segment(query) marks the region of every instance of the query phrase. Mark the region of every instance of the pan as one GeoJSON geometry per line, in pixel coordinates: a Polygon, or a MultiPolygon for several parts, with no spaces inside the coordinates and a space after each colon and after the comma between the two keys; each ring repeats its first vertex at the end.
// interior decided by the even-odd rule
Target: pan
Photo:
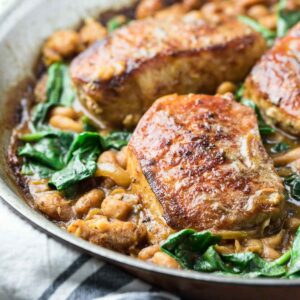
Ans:
{"type": "Polygon", "coordinates": [[[90,243],[69,234],[51,222],[27,205],[23,198],[21,190],[9,167],[7,155],[9,140],[12,129],[16,122],[15,112],[26,83],[33,78],[35,64],[39,54],[39,50],[46,37],[59,28],[70,28],[78,26],[81,20],[88,16],[96,16],[105,11],[124,8],[134,4],[135,0],[91,0],[87,1],[75,0],[23,0],[14,2],[4,13],[0,19],[0,121],[1,128],[0,139],[0,190],[2,199],[21,216],[40,229],[57,239],[93,256],[119,266],[138,277],[150,283],[175,293],[186,299],[300,299],[300,280],[268,279],[252,279],[224,277],[190,271],[167,269],[129,257],[90,243]]]}

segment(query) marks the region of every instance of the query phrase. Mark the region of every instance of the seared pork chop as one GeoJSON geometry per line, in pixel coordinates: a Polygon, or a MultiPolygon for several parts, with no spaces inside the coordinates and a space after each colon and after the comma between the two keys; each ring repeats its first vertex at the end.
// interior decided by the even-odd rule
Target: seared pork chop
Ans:
{"type": "Polygon", "coordinates": [[[270,119],[273,123],[281,127],[285,130],[293,134],[300,135],[300,23],[291,30],[287,36],[277,42],[261,59],[253,69],[246,81],[245,88],[245,97],[252,99],[264,113],[266,117],[270,119]]]}
{"type": "Polygon", "coordinates": [[[165,237],[173,230],[188,228],[217,231],[224,230],[253,230],[258,228],[258,232],[270,221],[270,228],[274,228],[280,225],[284,212],[284,189],[280,178],[275,172],[274,167],[263,146],[259,134],[256,116],[252,109],[235,102],[229,93],[225,96],[190,95],[186,96],[179,96],[175,94],[158,99],[142,118],[132,137],[128,147],[128,169],[133,179],[132,189],[134,193],[140,194],[145,210],[149,213],[148,228],[152,242],[157,242],[165,237]]]}
{"type": "Polygon", "coordinates": [[[131,22],[129,25],[117,30],[107,38],[97,43],[77,57],[72,63],[71,68],[72,79],[79,93],[80,98],[90,111],[113,126],[119,126],[128,118],[138,119],[151,105],[158,97],[175,92],[182,93],[197,92],[214,93],[217,86],[224,81],[230,81],[237,82],[243,80],[254,64],[265,50],[265,43],[263,38],[249,27],[237,21],[229,21],[219,26],[206,24],[203,20],[195,18],[189,19],[180,17],[170,20],[154,19],[150,18],[131,22]]]}

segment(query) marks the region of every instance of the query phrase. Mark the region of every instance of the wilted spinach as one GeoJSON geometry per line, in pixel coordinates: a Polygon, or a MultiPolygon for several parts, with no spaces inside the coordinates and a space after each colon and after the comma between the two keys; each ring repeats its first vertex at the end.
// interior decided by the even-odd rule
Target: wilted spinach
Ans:
{"type": "Polygon", "coordinates": [[[255,112],[257,116],[259,131],[262,136],[274,133],[275,131],[275,129],[270,126],[265,122],[261,113],[258,107],[252,100],[244,98],[243,93],[244,95],[244,86],[242,83],[235,94],[235,97],[236,101],[241,103],[252,108],[255,112]]]}
{"type": "Polygon", "coordinates": [[[283,142],[279,142],[281,143],[278,143],[272,146],[270,150],[271,152],[271,153],[275,154],[285,152],[290,149],[290,147],[287,143],[283,142]]]}
{"type": "Polygon", "coordinates": [[[107,23],[107,28],[108,32],[111,32],[121,27],[127,23],[128,23],[129,20],[120,16],[114,16],[116,17],[112,17],[107,23]]]}
{"type": "Polygon", "coordinates": [[[290,198],[294,199],[295,200],[300,201],[300,176],[296,174],[294,174],[290,176],[285,178],[284,183],[287,191],[288,191],[290,198]]]}
{"type": "Polygon", "coordinates": [[[235,98],[237,102],[241,102],[242,99],[244,94],[244,84],[240,84],[237,89],[235,93],[235,98]]]}
{"type": "Polygon", "coordinates": [[[38,175],[40,179],[41,178],[50,178],[55,171],[55,170],[52,169],[43,165],[42,164],[32,160],[27,160],[27,158],[23,165],[20,173],[23,175],[33,176],[34,175],[38,175]]]}
{"type": "Polygon", "coordinates": [[[214,235],[208,231],[198,232],[194,230],[190,229],[186,229],[181,231],[170,236],[161,247],[161,250],[168,254],[174,258],[185,268],[193,269],[196,261],[211,245],[214,245],[222,239],[218,236],[214,235]]]}
{"type": "MultiPolygon", "coordinates": [[[[27,143],[19,149],[18,155],[26,158],[27,163],[31,162],[30,166],[32,171],[37,169],[38,164],[44,167],[47,167],[53,170],[59,170],[64,167],[64,158],[72,142],[74,137],[72,133],[68,133],[59,131],[49,131],[45,132],[42,132],[24,135],[21,139],[25,141],[35,142],[33,143],[27,143]]],[[[28,172],[29,168],[27,166],[27,169],[23,169],[23,173],[28,172]]]]}
{"type": "Polygon", "coordinates": [[[64,154],[63,149],[59,143],[55,139],[51,138],[46,138],[48,139],[43,139],[33,145],[29,144],[28,142],[25,146],[20,149],[19,154],[21,156],[29,158],[32,160],[55,170],[60,170],[64,165],[64,154]]]}
{"type": "Polygon", "coordinates": [[[240,21],[251,27],[262,35],[266,41],[268,46],[272,46],[276,37],[276,33],[268,29],[259,23],[255,20],[249,17],[242,15],[238,16],[238,18],[240,21]]]}
{"type": "Polygon", "coordinates": [[[227,273],[236,273],[235,271],[228,266],[222,261],[221,257],[216,251],[213,246],[210,246],[204,253],[203,255],[199,257],[196,261],[193,269],[196,271],[201,272],[214,272],[219,271],[227,273]]]}
{"type": "Polygon", "coordinates": [[[80,134],[76,134],[48,128],[47,130],[23,135],[20,139],[28,143],[19,149],[19,155],[26,158],[21,173],[24,175],[32,175],[36,174],[43,178],[50,178],[49,184],[60,190],[66,190],[82,180],[93,176],[96,170],[96,160],[101,152],[111,148],[119,149],[127,144],[131,134],[127,132],[116,132],[103,136],[96,132],[84,132],[80,134]]]}
{"type": "Polygon", "coordinates": [[[271,134],[275,132],[275,129],[268,125],[264,120],[260,111],[258,107],[253,101],[249,99],[241,98],[240,102],[245,105],[251,107],[255,112],[257,116],[259,131],[262,136],[271,134]]]}
{"type": "Polygon", "coordinates": [[[49,184],[54,186],[57,190],[63,190],[68,188],[78,182],[84,179],[91,177],[95,173],[97,166],[96,161],[101,151],[101,146],[100,135],[97,133],[85,132],[80,134],[79,134],[72,144],[66,156],[66,166],[61,170],[53,174],[50,180],[49,184]]]}
{"type": "Polygon", "coordinates": [[[300,227],[299,227],[295,235],[294,240],[291,251],[291,257],[290,261],[288,265],[287,277],[290,278],[299,278],[300,276],[300,227]]]}
{"type": "Polygon", "coordinates": [[[286,35],[287,31],[295,25],[300,21],[300,10],[287,10],[287,0],[280,0],[278,4],[277,15],[277,28],[276,32],[270,30],[266,28],[260,24],[256,21],[246,16],[239,16],[238,19],[251,27],[255,30],[261,33],[267,42],[268,46],[272,45],[277,37],[282,37],[286,35]]]}
{"type": "Polygon", "coordinates": [[[82,121],[84,131],[94,132],[98,131],[96,127],[92,124],[92,122],[87,116],[83,116],[81,119],[81,123],[82,121]]]}
{"type": "Polygon", "coordinates": [[[295,11],[291,11],[287,10],[287,0],[280,0],[278,4],[277,29],[277,35],[278,37],[282,37],[286,35],[287,31],[300,21],[300,10],[295,11]]]}
{"type": "Polygon", "coordinates": [[[63,190],[84,179],[91,177],[95,173],[97,166],[96,161],[101,151],[113,148],[119,149],[127,144],[130,136],[130,134],[126,132],[113,132],[106,137],[94,132],[84,132],[79,134],[70,147],[69,151],[66,156],[66,166],[60,171],[53,174],[49,183],[54,186],[59,190],[63,190]]]}
{"type": "Polygon", "coordinates": [[[207,272],[225,275],[231,275],[247,277],[281,277],[296,278],[300,277],[300,227],[295,236],[292,248],[277,259],[273,261],[267,261],[263,259],[256,254],[251,252],[227,254],[219,254],[214,247],[220,240],[219,236],[215,235],[208,231],[198,232],[191,229],[186,229],[174,234],[169,237],[161,247],[161,250],[177,260],[183,268],[203,272],[207,272]]]}
{"type": "Polygon", "coordinates": [[[32,123],[34,129],[41,128],[46,119],[48,113],[52,107],[60,105],[63,106],[71,106],[75,98],[75,93],[72,87],[71,82],[69,75],[69,71],[67,66],[61,63],[55,63],[50,66],[48,70],[48,76],[46,90],[46,101],[37,105],[34,109],[32,117],[32,123]]]}
{"type": "Polygon", "coordinates": [[[65,146],[63,147],[69,147],[71,144],[73,140],[76,135],[75,133],[61,131],[61,130],[54,129],[45,127],[47,130],[35,132],[27,134],[22,135],[19,139],[25,142],[37,142],[43,139],[44,138],[50,138],[52,137],[60,139],[60,143],[65,146]]]}
{"type": "Polygon", "coordinates": [[[112,148],[116,149],[118,150],[127,145],[130,139],[131,135],[131,133],[123,131],[115,131],[105,136],[101,135],[101,144],[104,150],[106,150],[112,148]]]}
{"type": "Polygon", "coordinates": [[[203,272],[215,272],[231,274],[236,274],[240,276],[255,277],[279,277],[285,275],[287,269],[282,265],[284,260],[285,264],[289,258],[289,254],[283,256],[277,261],[269,262],[261,258],[256,254],[251,252],[228,254],[221,255],[217,253],[212,245],[198,260],[195,265],[195,270],[203,272]]]}
{"type": "Polygon", "coordinates": [[[62,91],[59,99],[59,103],[60,105],[69,107],[72,106],[76,96],[71,80],[68,66],[61,64],[61,68],[60,66],[63,81],[62,84],[62,91]]]}
{"type": "Polygon", "coordinates": [[[57,131],[52,132],[43,132],[30,134],[23,136],[23,140],[36,141],[33,143],[26,143],[19,151],[19,155],[27,159],[21,172],[27,175],[38,174],[44,178],[49,174],[50,180],[50,184],[54,186],[59,190],[63,190],[84,179],[92,176],[96,169],[96,161],[102,149],[101,142],[101,136],[97,133],[85,132],[76,136],[71,133],[57,131]]]}

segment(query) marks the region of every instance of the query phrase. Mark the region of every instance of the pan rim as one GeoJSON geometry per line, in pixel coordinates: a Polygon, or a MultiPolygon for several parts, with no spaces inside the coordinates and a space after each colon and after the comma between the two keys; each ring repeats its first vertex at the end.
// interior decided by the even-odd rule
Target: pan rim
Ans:
{"type": "MultiPolygon", "coordinates": [[[[259,278],[243,278],[228,276],[228,277],[211,274],[185,270],[176,270],[157,266],[105,248],[76,237],[68,233],[53,223],[44,216],[33,209],[20,197],[15,193],[5,181],[4,175],[0,175],[0,188],[1,194],[0,199],[3,199],[6,204],[23,217],[30,223],[35,225],[43,231],[57,239],[77,248],[89,253],[92,255],[110,262],[135,268],[144,271],[155,273],[180,279],[184,279],[194,281],[212,283],[219,285],[243,286],[272,287],[276,288],[285,287],[300,287],[300,279],[281,279],[259,278]]],[[[1,38],[13,23],[6,22],[16,14],[22,9],[22,4],[26,4],[27,9],[44,0],[28,1],[15,1],[5,9],[0,15],[0,48],[1,46],[1,38]]],[[[15,182],[14,178],[10,178],[15,182]]]]}

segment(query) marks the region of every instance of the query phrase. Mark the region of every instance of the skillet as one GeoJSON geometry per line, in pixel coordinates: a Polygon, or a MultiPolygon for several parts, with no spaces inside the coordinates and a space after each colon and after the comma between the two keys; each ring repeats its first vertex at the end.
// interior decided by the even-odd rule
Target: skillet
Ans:
{"type": "Polygon", "coordinates": [[[44,39],[57,29],[77,26],[82,18],[89,16],[95,16],[104,11],[111,9],[117,9],[134,4],[134,0],[91,0],[87,1],[73,0],[23,0],[12,4],[5,12],[0,20],[0,96],[0,123],[1,127],[0,140],[0,194],[4,201],[20,215],[39,228],[61,241],[101,259],[114,264],[151,283],[176,293],[187,299],[297,299],[300,295],[300,279],[295,280],[273,279],[254,279],[223,277],[189,271],[168,269],[141,261],[92,244],[67,233],[28,206],[22,198],[22,194],[8,166],[7,153],[11,131],[16,122],[15,110],[18,104],[21,93],[26,85],[33,77],[34,66],[37,59],[39,50],[44,39]]]}

